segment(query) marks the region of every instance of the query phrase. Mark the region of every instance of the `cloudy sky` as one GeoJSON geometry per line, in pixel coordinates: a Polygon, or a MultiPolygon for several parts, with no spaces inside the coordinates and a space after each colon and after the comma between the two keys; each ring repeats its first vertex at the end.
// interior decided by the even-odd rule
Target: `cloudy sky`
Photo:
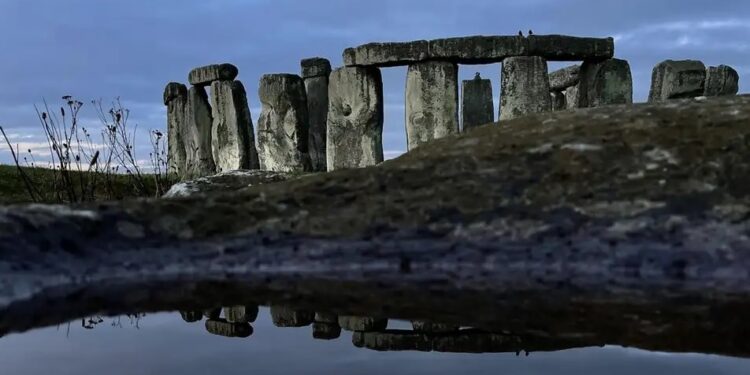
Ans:
{"type": "MultiPolygon", "coordinates": [[[[374,41],[399,41],[480,34],[515,34],[520,29],[533,29],[536,34],[568,34],[582,36],[615,36],[617,57],[631,61],[636,102],[646,100],[652,66],[665,59],[700,59],[708,65],[727,64],[737,69],[741,76],[740,91],[745,93],[750,85],[744,78],[750,76],[750,0],[737,0],[479,0],[158,0],[0,0],[0,37],[3,47],[0,62],[0,124],[23,149],[39,145],[41,130],[33,106],[45,100],[58,106],[60,96],[71,94],[85,102],[99,98],[109,101],[118,96],[131,111],[131,122],[144,131],[165,127],[166,113],[161,100],[164,85],[170,81],[186,82],[190,68],[210,63],[230,62],[240,67],[240,79],[246,84],[251,110],[256,121],[260,111],[256,85],[262,73],[299,72],[299,59],[314,56],[328,57],[335,67],[341,64],[341,52],[347,47],[374,41]]],[[[404,109],[405,68],[384,69],[386,114],[384,146],[388,157],[405,150],[404,109]]],[[[460,75],[467,80],[476,72],[493,79],[495,96],[499,91],[499,66],[495,65],[462,67],[460,75]]],[[[98,122],[90,105],[81,110],[85,121],[92,129],[98,122]]],[[[148,146],[141,136],[141,158],[147,158],[148,146]]],[[[0,162],[9,162],[7,148],[1,147],[0,162]]]]}

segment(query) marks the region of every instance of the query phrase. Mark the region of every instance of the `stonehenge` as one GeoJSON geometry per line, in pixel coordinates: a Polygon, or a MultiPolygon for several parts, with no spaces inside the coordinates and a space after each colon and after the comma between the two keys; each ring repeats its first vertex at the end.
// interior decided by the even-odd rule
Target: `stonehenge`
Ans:
{"type": "Polygon", "coordinates": [[[225,63],[194,68],[188,75],[188,80],[192,86],[188,89],[185,85],[174,82],[168,84],[164,93],[164,102],[168,109],[167,121],[168,125],[168,171],[179,176],[182,180],[207,176],[219,172],[241,169],[259,169],[259,164],[254,139],[254,131],[246,94],[243,84],[235,79],[239,73],[238,68],[233,65],[225,63]],[[210,87],[210,98],[205,90],[210,87]]]}
{"type": "Polygon", "coordinates": [[[328,60],[321,58],[310,58],[301,61],[302,79],[303,77],[306,93],[309,123],[308,130],[308,149],[312,167],[312,171],[327,171],[326,146],[326,135],[328,108],[328,92],[329,76],[331,72],[331,66],[328,60]]]}
{"type": "Polygon", "coordinates": [[[547,61],[540,56],[523,56],[519,57],[511,57],[504,60],[502,64],[502,89],[499,120],[510,120],[530,114],[549,111],[551,107],[550,89],[547,71],[547,61]]]}
{"type": "Polygon", "coordinates": [[[406,80],[406,104],[405,108],[407,141],[407,150],[412,150],[420,145],[448,135],[457,133],[459,129],[458,67],[455,63],[440,61],[427,61],[409,65],[406,80]]]}
{"type": "Polygon", "coordinates": [[[376,68],[354,67],[343,67],[334,70],[330,75],[329,88],[329,106],[328,110],[326,146],[328,171],[341,169],[365,167],[375,165],[383,161],[383,151],[382,138],[384,115],[382,77],[380,71],[376,68]]]}
{"type": "MultiPolygon", "coordinates": [[[[633,78],[628,61],[614,58],[614,38],[579,37],[560,35],[539,35],[473,36],[399,42],[370,43],[346,49],[342,53],[343,66],[334,69],[330,61],[319,56],[300,60],[300,74],[269,74],[262,77],[258,91],[262,109],[255,135],[244,85],[237,78],[239,69],[227,63],[198,67],[188,73],[189,87],[173,81],[164,90],[168,129],[168,171],[185,179],[244,169],[259,169],[278,173],[319,172],[374,166],[383,162],[384,101],[381,67],[407,66],[404,119],[408,151],[437,139],[499,120],[503,121],[542,112],[633,103],[633,78]],[[492,81],[477,74],[473,79],[463,80],[459,95],[459,64],[493,64],[502,63],[498,113],[495,117],[492,81]],[[549,73],[548,62],[576,61],[580,62],[549,73]],[[210,87],[210,100],[205,90],[210,87]]],[[[738,71],[726,65],[706,67],[702,62],[691,60],[666,60],[654,67],[648,102],[690,97],[736,95],[739,87],[738,71]]]]}
{"type": "Polygon", "coordinates": [[[259,96],[262,106],[262,110],[258,123],[258,148],[261,169],[279,172],[302,172],[311,170],[310,158],[308,152],[308,115],[307,102],[304,83],[300,76],[292,74],[267,74],[260,79],[259,96]]]}
{"type": "Polygon", "coordinates": [[[480,74],[476,73],[474,79],[470,80],[464,80],[462,84],[462,130],[465,131],[474,127],[494,122],[494,109],[491,79],[482,79],[480,74]]]}

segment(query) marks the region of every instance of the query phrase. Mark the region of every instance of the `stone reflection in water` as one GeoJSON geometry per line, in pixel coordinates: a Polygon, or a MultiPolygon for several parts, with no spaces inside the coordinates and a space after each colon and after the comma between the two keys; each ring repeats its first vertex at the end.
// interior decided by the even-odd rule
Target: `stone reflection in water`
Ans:
{"type": "Polygon", "coordinates": [[[433,322],[429,321],[415,320],[412,323],[413,330],[418,332],[435,333],[441,333],[457,331],[460,327],[453,325],[446,324],[433,322]]]}
{"type": "Polygon", "coordinates": [[[341,328],[338,323],[338,316],[334,314],[322,312],[316,312],[313,327],[313,338],[323,340],[331,340],[339,338],[341,334],[341,328]]]}
{"type": "Polygon", "coordinates": [[[207,319],[218,319],[221,317],[221,313],[222,309],[219,307],[217,308],[207,309],[203,311],[203,316],[207,319]]]}
{"type": "Polygon", "coordinates": [[[253,329],[249,323],[231,323],[223,319],[210,319],[206,321],[205,326],[206,330],[210,333],[216,335],[233,338],[246,338],[252,335],[253,329]]]}
{"type": "Polygon", "coordinates": [[[349,331],[364,331],[362,332],[380,331],[385,330],[387,326],[388,320],[370,317],[344,316],[339,316],[338,323],[342,329],[349,331]]]}
{"type": "Polygon", "coordinates": [[[252,306],[240,306],[224,307],[224,317],[228,322],[233,323],[247,323],[254,322],[257,318],[259,311],[257,304],[252,306]]]}
{"type": "Polygon", "coordinates": [[[315,314],[316,313],[302,310],[295,310],[286,306],[272,305],[270,308],[270,312],[272,319],[274,325],[278,327],[302,327],[310,325],[314,322],[315,314]]]}
{"type": "Polygon", "coordinates": [[[180,311],[180,314],[183,320],[188,323],[193,323],[201,321],[203,317],[203,312],[199,311],[180,311]]]}

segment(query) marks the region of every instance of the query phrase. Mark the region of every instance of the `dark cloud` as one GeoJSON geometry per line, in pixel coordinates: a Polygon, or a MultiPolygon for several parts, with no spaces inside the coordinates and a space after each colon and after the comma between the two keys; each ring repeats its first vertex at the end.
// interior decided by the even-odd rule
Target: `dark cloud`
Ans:
{"type": "MultiPolygon", "coordinates": [[[[633,69],[636,101],[647,96],[651,67],[666,58],[696,58],[711,64],[725,63],[735,66],[744,78],[750,73],[750,2],[741,0],[694,1],[519,0],[513,1],[479,0],[364,1],[354,0],[307,1],[299,0],[128,0],[3,0],[0,4],[0,33],[3,37],[3,55],[0,59],[0,124],[10,128],[37,130],[32,104],[70,94],[86,99],[120,97],[142,112],[132,114],[144,129],[164,126],[164,111],[160,101],[164,85],[170,81],[186,81],[187,72],[193,67],[208,63],[227,61],[240,66],[240,77],[247,86],[251,108],[258,108],[257,83],[262,73],[297,72],[299,59],[311,56],[326,56],[336,65],[341,63],[341,52],[346,47],[370,41],[403,40],[477,34],[510,34],[531,28],[538,34],[549,33],[618,37],[617,55],[630,61],[633,69]]],[[[404,69],[386,69],[384,75],[388,108],[386,116],[386,150],[401,150],[405,148],[403,105],[404,69]]],[[[477,71],[494,80],[497,95],[499,76],[499,65],[462,68],[461,76],[468,79],[477,71]]],[[[745,91],[747,86],[743,79],[740,90],[745,91]]]]}

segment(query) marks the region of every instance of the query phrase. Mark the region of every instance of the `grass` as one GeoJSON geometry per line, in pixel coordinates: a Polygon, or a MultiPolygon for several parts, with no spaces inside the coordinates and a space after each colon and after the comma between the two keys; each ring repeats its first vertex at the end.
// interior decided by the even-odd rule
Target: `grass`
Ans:
{"type": "MultiPolygon", "coordinates": [[[[85,186],[93,187],[93,201],[119,200],[138,197],[152,197],[156,195],[156,186],[147,186],[144,194],[142,189],[135,186],[130,176],[123,174],[107,174],[100,172],[83,172],[71,171],[72,181],[86,181],[85,186]]],[[[0,204],[5,205],[10,204],[29,203],[33,201],[19,172],[15,165],[0,165],[0,204]]],[[[42,193],[37,203],[57,203],[61,202],[60,195],[64,192],[56,191],[55,179],[60,177],[53,169],[41,168],[21,167],[34,183],[36,190],[42,193]]],[[[144,175],[148,181],[150,175],[144,175]]]]}

